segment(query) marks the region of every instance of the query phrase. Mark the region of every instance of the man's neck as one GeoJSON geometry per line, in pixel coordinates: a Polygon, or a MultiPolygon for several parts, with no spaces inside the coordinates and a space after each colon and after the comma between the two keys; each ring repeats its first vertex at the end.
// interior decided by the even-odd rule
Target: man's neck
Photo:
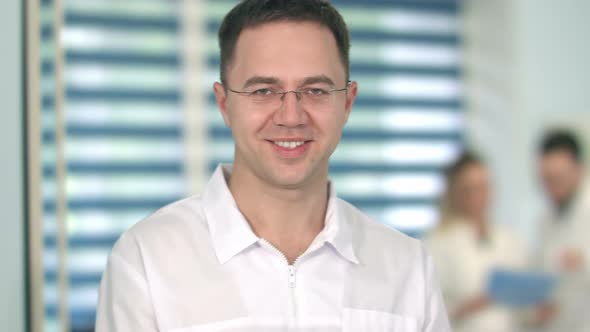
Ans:
{"type": "Polygon", "coordinates": [[[568,215],[572,208],[570,207],[575,204],[574,203],[578,192],[574,192],[571,194],[565,199],[561,202],[557,202],[556,205],[556,215],[561,218],[563,218],[568,215]]]}
{"type": "Polygon", "coordinates": [[[584,175],[579,175],[575,182],[577,184],[571,190],[568,196],[560,202],[555,202],[556,214],[559,218],[565,218],[572,210],[576,204],[579,196],[584,195],[581,190],[586,190],[584,183],[584,175]]]}
{"type": "Polygon", "coordinates": [[[305,252],[311,243],[323,228],[329,194],[327,176],[324,176],[322,181],[309,181],[309,184],[303,185],[299,188],[282,188],[271,185],[249,172],[244,172],[235,168],[229,182],[229,188],[241,213],[243,214],[257,236],[264,239],[282,252],[291,264],[294,260],[305,252]]]}

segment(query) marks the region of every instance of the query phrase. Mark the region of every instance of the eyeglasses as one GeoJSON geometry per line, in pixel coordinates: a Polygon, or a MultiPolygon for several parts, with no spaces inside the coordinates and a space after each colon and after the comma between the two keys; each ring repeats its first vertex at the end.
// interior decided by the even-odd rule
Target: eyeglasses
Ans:
{"type": "Polygon", "coordinates": [[[282,105],[286,95],[289,93],[294,93],[302,106],[328,106],[333,104],[335,92],[346,91],[351,86],[351,81],[348,81],[346,87],[339,89],[330,89],[315,87],[306,88],[297,90],[283,91],[270,87],[261,88],[251,91],[238,91],[228,88],[226,89],[231,92],[248,97],[250,101],[262,107],[275,108],[279,109],[282,105]]]}

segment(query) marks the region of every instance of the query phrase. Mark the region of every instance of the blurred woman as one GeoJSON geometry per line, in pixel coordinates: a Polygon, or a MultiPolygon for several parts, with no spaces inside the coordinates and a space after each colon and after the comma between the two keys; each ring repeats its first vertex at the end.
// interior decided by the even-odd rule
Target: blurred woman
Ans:
{"type": "Polygon", "coordinates": [[[520,268],[526,266],[526,258],[523,245],[507,230],[490,222],[488,214],[490,202],[490,182],[488,170],[479,158],[470,153],[464,153],[446,171],[447,191],[443,200],[440,225],[433,233],[428,235],[425,240],[435,262],[450,318],[455,332],[512,332],[518,330],[511,311],[507,308],[493,304],[485,293],[488,275],[496,267],[520,268]]]}

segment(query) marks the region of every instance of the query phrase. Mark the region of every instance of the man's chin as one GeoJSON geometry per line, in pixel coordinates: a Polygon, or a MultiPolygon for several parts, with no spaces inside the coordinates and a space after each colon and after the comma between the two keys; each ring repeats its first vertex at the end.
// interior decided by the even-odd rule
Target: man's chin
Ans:
{"type": "Polygon", "coordinates": [[[304,173],[300,172],[295,174],[272,174],[272,180],[273,184],[280,188],[294,190],[302,188],[305,184],[307,179],[304,173]]]}

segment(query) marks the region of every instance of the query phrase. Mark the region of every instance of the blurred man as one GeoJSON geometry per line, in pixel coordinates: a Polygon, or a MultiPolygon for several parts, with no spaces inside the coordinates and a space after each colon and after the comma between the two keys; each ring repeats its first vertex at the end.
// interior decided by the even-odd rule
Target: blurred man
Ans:
{"type": "Polygon", "coordinates": [[[418,241],[373,222],[357,209],[337,198],[328,180],[328,160],[339,141],[357,93],[357,83],[349,81],[349,35],[343,19],[328,2],[317,0],[246,0],[240,2],[224,19],[219,32],[221,55],[221,82],[213,85],[221,116],[232,132],[235,143],[234,165],[218,167],[202,196],[190,197],[163,208],[125,233],[115,245],[102,281],[97,319],[97,332],[135,331],[363,331],[448,332],[449,326],[438,287],[434,281],[432,262],[418,241]]]}
{"type": "Polygon", "coordinates": [[[541,259],[545,269],[560,274],[560,286],[551,302],[539,309],[537,320],[547,331],[590,332],[590,316],[587,311],[590,304],[590,184],[585,177],[581,148],[575,136],[566,131],[553,131],[544,136],[540,148],[540,170],[541,179],[551,205],[551,211],[544,217],[541,245],[541,259]]]}

